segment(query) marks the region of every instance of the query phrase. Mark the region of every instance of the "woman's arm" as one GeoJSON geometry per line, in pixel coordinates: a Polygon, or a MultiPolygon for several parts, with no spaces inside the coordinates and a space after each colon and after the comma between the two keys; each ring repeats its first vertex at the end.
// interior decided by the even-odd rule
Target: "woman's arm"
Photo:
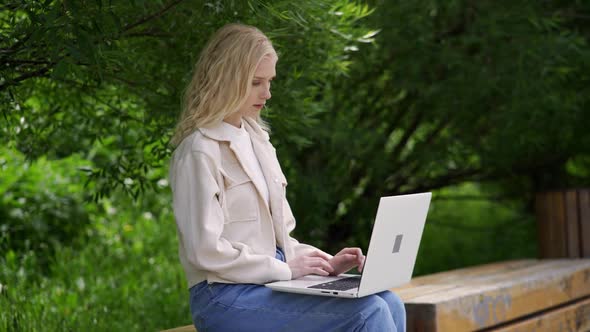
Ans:
{"type": "Polygon", "coordinates": [[[174,210],[181,248],[185,253],[188,261],[197,269],[211,272],[225,280],[240,283],[251,283],[260,284],[276,280],[291,280],[291,271],[288,265],[272,257],[265,255],[254,254],[248,246],[242,243],[232,243],[221,236],[224,226],[224,215],[219,201],[220,185],[216,180],[216,169],[212,160],[209,156],[202,152],[191,151],[173,162],[171,166],[171,185],[173,193],[174,210]]]}

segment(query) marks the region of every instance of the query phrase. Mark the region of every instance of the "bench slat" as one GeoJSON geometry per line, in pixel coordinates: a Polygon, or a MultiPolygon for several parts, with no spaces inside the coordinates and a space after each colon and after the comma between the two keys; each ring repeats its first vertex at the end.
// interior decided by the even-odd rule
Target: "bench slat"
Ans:
{"type": "Polygon", "coordinates": [[[437,273],[430,275],[414,278],[408,284],[392,289],[405,300],[409,300],[413,298],[429,294],[444,293],[452,289],[456,289],[468,284],[472,283],[481,278],[489,278],[493,276],[503,277],[505,273],[527,268],[533,266],[538,266],[538,261],[534,260],[518,260],[498,263],[494,263],[437,273]]]}
{"type": "Polygon", "coordinates": [[[412,279],[410,289],[406,286],[392,289],[398,294],[407,302],[414,299],[418,302],[440,302],[442,297],[449,296],[453,298],[458,296],[457,292],[476,292],[481,289],[475,288],[479,285],[490,285],[492,288],[498,282],[502,280],[510,280],[514,279],[514,274],[518,275],[520,274],[529,275],[539,273],[538,269],[552,269],[546,264],[540,265],[538,261],[534,260],[529,260],[525,261],[518,261],[519,264],[511,264],[510,262],[482,268],[480,266],[464,268],[445,272],[444,278],[432,278],[432,276],[419,277],[412,279]]]}
{"type": "Polygon", "coordinates": [[[492,273],[502,273],[505,271],[510,271],[529,266],[538,264],[537,260],[533,259],[525,259],[521,260],[516,260],[501,262],[490,263],[469,267],[430,274],[425,276],[415,277],[408,283],[395,289],[400,290],[406,288],[415,288],[416,286],[442,283],[446,284],[453,281],[460,282],[464,280],[469,280],[476,276],[488,275],[492,273]],[[461,271],[461,274],[456,272],[461,271]]]}
{"type": "Polygon", "coordinates": [[[447,272],[447,279],[440,279],[437,286],[421,287],[421,291],[395,290],[404,301],[408,312],[408,331],[470,331],[489,327],[590,295],[590,259],[561,259],[537,261],[532,264],[516,264],[514,272],[501,269],[498,273],[490,271],[488,275],[474,273],[468,268],[447,272]],[[449,273],[456,273],[458,279],[449,278],[449,273]],[[445,288],[445,280],[451,286],[445,288]],[[460,284],[455,280],[461,280],[460,284]]]}
{"type": "Polygon", "coordinates": [[[581,250],[584,257],[590,257],[590,240],[590,191],[586,190],[584,191],[580,191],[579,195],[580,205],[580,239],[587,239],[582,241],[582,246],[581,250]]]}
{"type": "MultiPolygon", "coordinates": [[[[538,284],[545,284],[549,281],[561,276],[568,276],[580,269],[584,269],[584,267],[569,260],[552,260],[548,261],[539,262],[535,265],[513,271],[505,271],[501,273],[491,273],[488,275],[479,276],[464,280],[462,280],[460,284],[452,283],[456,286],[437,293],[432,293],[414,297],[412,301],[424,303],[438,303],[473,294],[479,294],[486,290],[491,289],[512,288],[521,284],[530,287],[538,287],[538,284]]],[[[586,268],[590,264],[590,260],[587,260],[586,268]]]]}
{"type": "Polygon", "coordinates": [[[501,328],[490,330],[494,332],[524,332],[528,331],[543,332],[585,332],[590,331],[590,299],[585,299],[549,312],[546,312],[539,316],[530,318],[501,328]]]}
{"type": "Polygon", "coordinates": [[[581,255],[580,230],[578,208],[579,207],[578,200],[578,193],[574,190],[569,190],[564,193],[565,197],[565,205],[566,233],[567,239],[566,243],[567,255],[563,257],[579,258],[584,256],[581,255]]]}

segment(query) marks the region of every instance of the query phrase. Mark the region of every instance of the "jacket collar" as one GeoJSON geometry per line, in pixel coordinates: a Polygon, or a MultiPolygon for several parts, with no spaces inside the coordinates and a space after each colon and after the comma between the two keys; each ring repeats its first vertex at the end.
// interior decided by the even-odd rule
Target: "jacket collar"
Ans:
{"type": "MultiPolygon", "coordinates": [[[[218,141],[224,141],[231,142],[232,134],[225,126],[219,124],[215,126],[208,128],[198,128],[199,131],[205,136],[218,141]]],[[[265,141],[269,141],[269,134],[261,128],[254,118],[246,117],[242,117],[242,125],[245,126],[246,131],[253,137],[261,139],[265,141]]]]}

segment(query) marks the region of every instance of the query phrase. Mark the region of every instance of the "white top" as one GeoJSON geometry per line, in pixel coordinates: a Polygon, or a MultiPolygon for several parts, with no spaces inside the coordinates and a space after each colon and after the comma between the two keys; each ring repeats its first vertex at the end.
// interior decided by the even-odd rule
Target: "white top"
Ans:
{"type": "Polygon", "coordinates": [[[251,171],[252,174],[248,174],[251,176],[254,183],[258,184],[263,198],[269,207],[269,193],[265,178],[259,161],[253,149],[251,138],[244,126],[243,123],[240,128],[234,126],[225,122],[222,122],[222,126],[227,127],[224,129],[231,133],[231,137],[232,143],[237,145],[240,149],[244,151],[244,160],[240,160],[240,162],[244,163],[246,170],[251,171]]]}

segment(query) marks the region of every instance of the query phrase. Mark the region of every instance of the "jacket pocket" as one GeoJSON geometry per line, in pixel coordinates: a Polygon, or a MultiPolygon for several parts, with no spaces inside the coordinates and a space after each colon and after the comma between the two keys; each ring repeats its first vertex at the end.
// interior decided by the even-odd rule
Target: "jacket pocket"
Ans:
{"type": "Polygon", "coordinates": [[[258,221],[258,203],[256,189],[252,181],[243,170],[238,163],[224,165],[224,172],[221,173],[224,175],[225,187],[224,211],[226,214],[225,223],[229,224],[237,222],[258,221]]]}

